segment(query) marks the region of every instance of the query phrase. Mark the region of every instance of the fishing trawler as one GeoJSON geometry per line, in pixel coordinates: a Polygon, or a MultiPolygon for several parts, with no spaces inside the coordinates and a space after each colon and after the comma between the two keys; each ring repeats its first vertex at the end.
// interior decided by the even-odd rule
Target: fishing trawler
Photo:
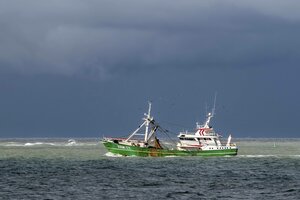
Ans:
{"type": "Polygon", "coordinates": [[[237,155],[238,148],[235,143],[231,143],[231,134],[229,136],[226,144],[222,144],[220,140],[220,135],[216,133],[210,125],[211,118],[214,116],[214,108],[212,113],[208,113],[206,121],[203,125],[196,124],[196,130],[193,132],[180,132],[178,136],[177,136],[179,140],[175,148],[168,148],[160,142],[156,135],[158,131],[167,135],[169,131],[161,127],[154,119],[151,115],[151,103],[149,102],[148,112],[143,119],[144,122],[132,133],[126,138],[103,138],[102,142],[106,148],[110,153],[117,154],[124,156],[137,156],[146,157],[151,156],[155,157],[178,156],[216,156],[237,155]],[[145,130],[141,132],[142,128],[145,130]]]}

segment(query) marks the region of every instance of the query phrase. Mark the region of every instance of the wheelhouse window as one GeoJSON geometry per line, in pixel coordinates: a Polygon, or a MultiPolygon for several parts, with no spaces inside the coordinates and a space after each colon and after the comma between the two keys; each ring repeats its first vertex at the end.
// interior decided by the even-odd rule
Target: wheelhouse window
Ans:
{"type": "Polygon", "coordinates": [[[178,139],[182,140],[195,141],[197,139],[195,138],[187,138],[181,137],[178,139]]]}

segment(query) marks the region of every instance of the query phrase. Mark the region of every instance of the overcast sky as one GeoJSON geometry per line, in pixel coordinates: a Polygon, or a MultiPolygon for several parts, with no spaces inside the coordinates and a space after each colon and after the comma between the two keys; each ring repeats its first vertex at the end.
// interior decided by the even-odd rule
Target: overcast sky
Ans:
{"type": "Polygon", "coordinates": [[[300,92],[299,88],[300,62],[300,2],[296,0],[277,1],[273,0],[245,0],[241,1],[233,0],[186,1],[176,0],[113,0],[55,0],[49,1],[37,0],[1,0],[0,8],[0,137],[99,137],[113,135],[125,136],[137,127],[147,109],[147,101],[152,100],[154,117],[166,128],[176,132],[194,128],[196,121],[203,122],[207,107],[212,108],[214,93],[218,93],[216,113],[213,123],[215,129],[223,135],[230,133],[235,137],[300,137],[300,92]]]}

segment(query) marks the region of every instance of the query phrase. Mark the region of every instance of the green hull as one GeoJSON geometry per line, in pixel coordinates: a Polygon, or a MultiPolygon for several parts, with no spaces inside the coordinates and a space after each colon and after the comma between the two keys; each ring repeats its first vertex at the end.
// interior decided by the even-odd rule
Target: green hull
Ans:
{"type": "Polygon", "coordinates": [[[104,141],[103,143],[107,150],[112,153],[117,154],[124,156],[132,156],[147,157],[151,156],[152,157],[156,157],[177,156],[220,156],[233,155],[237,155],[237,153],[238,149],[233,149],[211,150],[196,150],[192,151],[176,150],[161,149],[151,148],[132,146],[120,144],[115,143],[111,141],[104,141]]]}

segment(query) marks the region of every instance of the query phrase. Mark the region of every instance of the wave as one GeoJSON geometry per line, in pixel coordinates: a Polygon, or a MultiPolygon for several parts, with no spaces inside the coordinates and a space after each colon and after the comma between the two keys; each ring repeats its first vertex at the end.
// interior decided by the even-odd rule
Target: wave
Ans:
{"type": "Polygon", "coordinates": [[[107,152],[105,155],[105,156],[110,157],[123,157],[123,156],[119,154],[115,154],[110,152],[107,152]]]}
{"type": "MultiPolygon", "coordinates": [[[[120,154],[116,154],[109,152],[108,152],[104,154],[105,156],[109,157],[126,157],[121,155],[120,154]]],[[[133,155],[129,155],[131,156],[126,156],[127,159],[128,158],[141,158],[139,156],[133,155]]]]}
{"type": "Polygon", "coordinates": [[[274,157],[279,155],[239,155],[236,157],[248,157],[252,158],[252,157],[256,158],[259,157],[274,157]]]}
{"type": "Polygon", "coordinates": [[[261,158],[272,157],[276,158],[283,157],[297,157],[295,158],[299,157],[300,159],[300,155],[237,155],[237,157],[248,158],[261,158]]]}
{"type": "Polygon", "coordinates": [[[94,146],[99,145],[99,142],[77,142],[74,140],[67,140],[69,141],[61,142],[45,142],[37,141],[11,142],[0,142],[0,146],[9,147],[26,147],[43,146],[47,147],[51,146],[66,147],[83,146],[94,146]]]}
{"type": "Polygon", "coordinates": [[[38,142],[32,142],[34,143],[27,142],[29,143],[25,143],[24,146],[39,146],[46,145],[55,146],[55,144],[54,143],[50,143],[38,142]]]}
{"type": "Polygon", "coordinates": [[[11,147],[21,147],[25,145],[23,143],[9,142],[8,143],[2,144],[0,146],[11,147]]]}

